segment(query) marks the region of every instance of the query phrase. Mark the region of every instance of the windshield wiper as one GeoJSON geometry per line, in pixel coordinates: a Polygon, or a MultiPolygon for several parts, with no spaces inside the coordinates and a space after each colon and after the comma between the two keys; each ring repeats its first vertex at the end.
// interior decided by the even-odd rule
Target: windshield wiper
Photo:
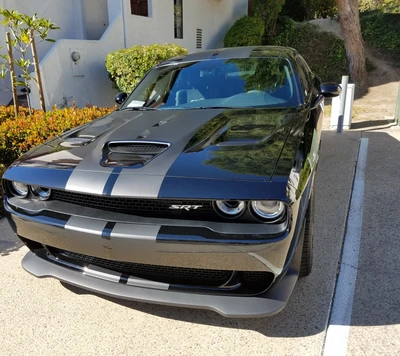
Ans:
{"type": "Polygon", "coordinates": [[[161,110],[157,108],[145,107],[127,107],[119,110],[124,111],[129,111],[127,110],[132,111],[159,111],[161,110]]]}
{"type": "Polygon", "coordinates": [[[223,106],[207,106],[205,107],[195,107],[183,108],[186,110],[196,110],[213,109],[238,109],[242,107],[223,106]]]}

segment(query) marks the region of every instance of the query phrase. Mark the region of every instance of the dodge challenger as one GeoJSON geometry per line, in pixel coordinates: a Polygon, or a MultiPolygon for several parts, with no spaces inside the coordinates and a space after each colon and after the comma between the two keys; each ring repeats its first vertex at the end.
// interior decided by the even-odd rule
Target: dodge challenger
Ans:
{"type": "Polygon", "coordinates": [[[319,153],[324,99],[340,95],[341,87],[333,83],[322,83],[295,49],[280,47],[244,47],[205,51],[167,60],[154,67],[129,95],[121,92],[116,98],[119,108],[111,114],[69,131],[28,152],[11,165],[3,176],[4,204],[11,227],[30,250],[22,260],[22,267],[36,277],[52,277],[93,292],[124,299],[175,306],[213,310],[227,317],[251,317],[272,315],[284,309],[299,277],[306,276],[311,272],[313,244],[313,184],[319,153]]]}

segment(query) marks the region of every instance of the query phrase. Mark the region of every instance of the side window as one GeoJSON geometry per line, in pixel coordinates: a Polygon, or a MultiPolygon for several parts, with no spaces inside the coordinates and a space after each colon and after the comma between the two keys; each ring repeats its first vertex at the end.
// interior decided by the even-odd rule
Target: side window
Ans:
{"type": "Polygon", "coordinates": [[[297,64],[299,68],[299,70],[300,80],[305,92],[305,96],[307,97],[310,92],[311,88],[311,81],[310,70],[308,66],[302,57],[298,56],[297,55],[296,60],[297,64]]]}
{"type": "Polygon", "coordinates": [[[130,0],[131,8],[131,14],[134,15],[143,16],[148,17],[148,0],[130,0]]]}

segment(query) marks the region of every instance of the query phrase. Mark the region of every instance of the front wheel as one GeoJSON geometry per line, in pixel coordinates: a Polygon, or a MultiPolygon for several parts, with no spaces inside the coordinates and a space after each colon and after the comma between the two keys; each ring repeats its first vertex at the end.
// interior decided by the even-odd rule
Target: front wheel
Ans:
{"type": "Polygon", "coordinates": [[[303,224],[302,233],[304,234],[303,243],[302,257],[299,275],[299,277],[303,277],[308,276],[311,272],[312,268],[313,256],[313,242],[314,220],[314,201],[313,192],[311,194],[305,217],[303,224]]]}

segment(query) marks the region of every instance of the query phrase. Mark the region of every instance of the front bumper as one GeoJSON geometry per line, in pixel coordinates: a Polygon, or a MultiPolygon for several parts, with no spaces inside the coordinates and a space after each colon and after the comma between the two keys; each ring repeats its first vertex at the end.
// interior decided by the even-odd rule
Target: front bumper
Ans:
{"type": "Polygon", "coordinates": [[[286,274],[266,292],[255,296],[239,296],[215,295],[167,290],[163,285],[150,285],[142,287],[147,281],[139,280],[136,286],[105,279],[107,275],[106,271],[101,271],[103,278],[99,278],[66,268],[39,257],[30,251],[22,261],[23,268],[38,278],[52,277],[67,283],[90,291],[109,296],[128,300],[172,306],[211,310],[216,312],[225,317],[238,318],[264,317],[273,315],[281,311],[286,305],[295,286],[297,280],[301,253],[296,253],[291,265],[286,274]]]}
{"type": "Polygon", "coordinates": [[[89,208],[81,208],[69,203],[31,201],[5,197],[5,210],[10,214],[17,235],[44,245],[110,260],[180,267],[227,270],[271,272],[278,277],[285,267],[295,233],[295,223],[285,227],[268,227],[268,234],[262,234],[265,224],[239,224],[135,217],[117,213],[111,213],[89,208]]]}
{"type": "Polygon", "coordinates": [[[77,209],[76,205],[57,202],[35,202],[5,197],[5,207],[15,231],[21,237],[48,247],[89,255],[108,260],[188,268],[242,271],[258,271],[272,273],[275,281],[265,292],[243,295],[228,292],[222,288],[211,291],[193,290],[187,289],[177,290],[168,284],[131,276],[123,282],[116,271],[92,266],[79,270],[65,266],[50,258],[50,254],[28,252],[21,264],[27,271],[38,277],[52,277],[94,292],[125,299],[176,306],[213,310],[227,317],[248,317],[272,315],[280,311],[286,304],[294,288],[298,275],[302,244],[297,242],[296,224],[291,224],[281,233],[262,235],[261,224],[226,224],[207,222],[142,218],[85,208],[77,209]]]}

